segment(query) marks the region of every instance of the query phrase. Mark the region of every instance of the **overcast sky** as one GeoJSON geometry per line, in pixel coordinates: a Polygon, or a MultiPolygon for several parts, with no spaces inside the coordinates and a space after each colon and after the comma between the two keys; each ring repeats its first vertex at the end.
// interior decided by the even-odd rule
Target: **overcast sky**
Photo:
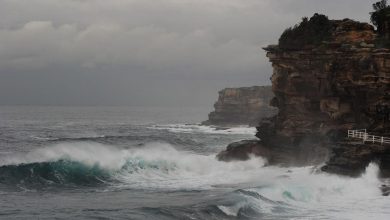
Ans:
{"type": "Polygon", "coordinates": [[[217,97],[217,91],[225,87],[233,87],[271,84],[269,80],[272,70],[261,47],[270,44],[276,43],[283,30],[296,23],[304,16],[310,16],[317,12],[328,15],[331,19],[349,18],[368,22],[372,1],[368,0],[282,0],[27,0],[0,0],[0,105],[20,104],[51,105],[80,105],[193,106],[197,105],[211,106],[217,97]]]}

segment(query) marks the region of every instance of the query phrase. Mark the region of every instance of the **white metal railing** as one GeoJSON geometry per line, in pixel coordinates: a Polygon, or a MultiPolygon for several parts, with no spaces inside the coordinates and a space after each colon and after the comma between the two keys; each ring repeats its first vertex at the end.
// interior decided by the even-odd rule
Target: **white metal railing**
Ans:
{"type": "Polygon", "coordinates": [[[348,138],[355,138],[362,139],[364,144],[364,142],[367,142],[386,144],[390,144],[390,138],[385,137],[381,136],[377,136],[368,134],[366,129],[362,129],[360,130],[348,130],[348,138]]]}

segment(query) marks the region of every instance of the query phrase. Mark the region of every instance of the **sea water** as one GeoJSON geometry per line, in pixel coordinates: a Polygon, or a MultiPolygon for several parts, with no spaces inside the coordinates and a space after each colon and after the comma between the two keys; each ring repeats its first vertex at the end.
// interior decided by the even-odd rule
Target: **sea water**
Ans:
{"type": "Polygon", "coordinates": [[[224,163],[215,159],[216,154],[232,142],[244,139],[254,139],[255,129],[246,127],[223,129],[199,125],[210,109],[204,108],[98,107],[0,107],[0,219],[390,219],[390,198],[382,196],[379,187],[385,180],[377,178],[378,166],[373,163],[368,166],[366,172],[359,178],[342,177],[319,172],[317,167],[300,167],[290,168],[267,166],[264,158],[252,158],[246,161],[224,163]]]}

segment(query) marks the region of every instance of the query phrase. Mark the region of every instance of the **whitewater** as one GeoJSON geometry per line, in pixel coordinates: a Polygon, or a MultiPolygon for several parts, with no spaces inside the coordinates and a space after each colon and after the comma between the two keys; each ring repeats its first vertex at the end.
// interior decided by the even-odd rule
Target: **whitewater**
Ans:
{"type": "Polygon", "coordinates": [[[101,108],[27,107],[15,109],[14,107],[0,107],[0,219],[206,219],[390,219],[389,197],[383,196],[379,187],[388,180],[378,178],[378,166],[374,163],[370,164],[360,178],[341,177],[320,172],[318,167],[289,167],[267,166],[267,161],[262,158],[254,157],[247,161],[222,162],[215,159],[216,154],[233,141],[254,138],[255,129],[246,127],[222,129],[197,124],[208,110],[190,109],[182,110],[166,109],[145,110],[141,108],[123,107],[101,108]]]}

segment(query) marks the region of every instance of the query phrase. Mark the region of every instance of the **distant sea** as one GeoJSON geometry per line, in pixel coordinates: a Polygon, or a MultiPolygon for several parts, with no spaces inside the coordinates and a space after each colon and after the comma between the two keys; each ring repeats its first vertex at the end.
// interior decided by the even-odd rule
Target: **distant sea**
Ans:
{"type": "Polygon", "coordinates": [[[363,176],[356,179],[325,174],[316,171],[316,167],[287,168],[270,166],[264,166],[266,162],[261,158],[253,158],[249,161],[224,163],[216,160],[215,155],[230,143],[244,139],[254,139],[255,129],[246,127],[223,129],[199,125],[201,121],[206,119],[210,109],[203,108],[101,107],[59,107],[3,106],[0,110],[0,219],[203,219],[384,219],[390,219],[390,198],[382,196],[379,187],[382,181],[377,178],[378,166],[371,163],[363,176]]]}

